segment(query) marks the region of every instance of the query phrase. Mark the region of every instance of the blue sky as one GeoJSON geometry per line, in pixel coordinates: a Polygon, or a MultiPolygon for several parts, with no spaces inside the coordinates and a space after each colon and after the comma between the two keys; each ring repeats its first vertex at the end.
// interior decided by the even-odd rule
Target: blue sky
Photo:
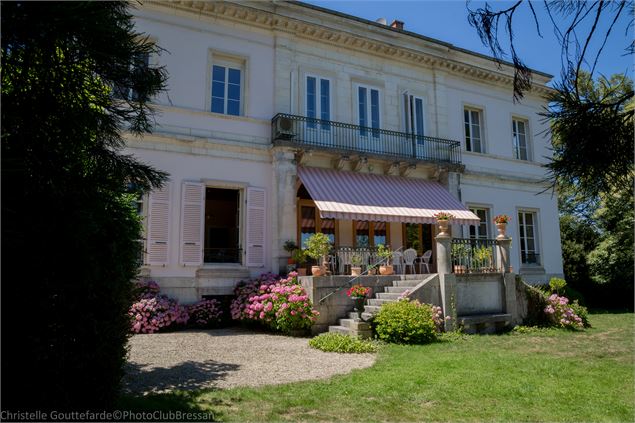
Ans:
{"type": "MultiPolygon", "coordinates": [[[[459,47],[489,55],[489,51],[481,43],[474,28],[470,26],[467,20],[467,10],[465,0],[372,1],[362,0],[337,1],[333,0],[303,0],[308,3],[371,20],[383,17],[390,23],[395,19],[405,22],[404,29],[454,44],[459,47]]],[[[538,15],[541,25],[542,38],[538,35],[528,7],[524,6],[517,16],[514,16],[515,44],[517,52],[529,67],[554,75],[554,80],[559,78],[561,67],[561,49],[553,33],[553,27],[544,11],[543,1],[533,3],[538,15]]],[[[628,72],[633,78],[633,56],[623,56],[625,48],[633,38],[633,32],[626,33],[626,17],[623,17],[614,28],[600,58],[596,71],[605,75],[628,72]]],[[[513,2],[503,1],[494,1],[489,4],[496,9],[510,6],[513,2]]],[[[475,9],[484,5],[483,1],[470,1],[470,7],[475,9]]],[[[606,31],[608,24],[599,26],[598,31],[606,31]]],[[[599,43],[591,46],[597,50],[599,43]]]]}

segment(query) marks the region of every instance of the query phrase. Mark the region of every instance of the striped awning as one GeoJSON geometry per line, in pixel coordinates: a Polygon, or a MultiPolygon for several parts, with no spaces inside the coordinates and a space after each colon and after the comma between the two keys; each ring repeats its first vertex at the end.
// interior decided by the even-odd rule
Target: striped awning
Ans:
{"type": "Polygon", "coordinates": [[[413,223],[437,223],[433,215],[441,211],[450,213],[455,217],[451,223],[476,225],[480,222],[479,218],[456,199],[438,182],[411,178],[342,171],[330,169],[298,167],[298,175],[320,212],[321,218],[333,218],[345,220],[360,220],[413,223]]]}

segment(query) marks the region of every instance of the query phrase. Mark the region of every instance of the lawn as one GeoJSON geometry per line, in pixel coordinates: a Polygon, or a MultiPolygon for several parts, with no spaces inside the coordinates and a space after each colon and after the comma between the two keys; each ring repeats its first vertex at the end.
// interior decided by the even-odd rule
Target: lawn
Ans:
{"type": "Polygon", "coordinates": [[[572,421],[635,421],[634,338],[635,320],[633,314],[592,314],[591,321],[593,328],[580,332],[552,329],[484,336],[448,336],[440,342],[422,346],[386,346],[381,349],[377,362],[373,367],[323,381],[298,383],[260,388],[244,388],[221,391],[183,392],[139,398],[124,397],[121,407],[150,410],[156,409],[209,410],[221,421],[285,421],[312,420],[335,421],[572,421]]]}

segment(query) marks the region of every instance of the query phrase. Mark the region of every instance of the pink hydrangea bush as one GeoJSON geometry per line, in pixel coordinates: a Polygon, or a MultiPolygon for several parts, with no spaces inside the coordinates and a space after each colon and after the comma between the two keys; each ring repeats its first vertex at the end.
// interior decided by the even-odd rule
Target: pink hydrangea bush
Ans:
{"type": "Polygon", "coordinates": [[[570,329],[582,329],[584,326],[582,318],[576,314],[572,308],[568,305],[569,301],[566,297],[553,294],[547,298],[547,305],[544,310],[545,313],[554,325],[570,329]]]}
{"type": "Polygon", "coordinates": [[[178,325],[183,325],[187,323],[188,319],[188,313],[186,308],[179,305],[177,301],[164,295],[157,295],[152,297],[141,298],[131,306],[128,314],[131,318],[131,328],[133,333],[152,333],[178,325]]]}
{"type": "Polygon", "coordinates": [[[189,324],[196,327],[205,328],[213,327],[219,323],[222,315],[221,305],[219,301],[215,299],[207,299],[188,306],[189,324]]]}
{"type": "Polygon", "coordinates": [[[231,306],[232,319],[244,321],[261,323],[275,330],[286,332],[310,328],[320,313],[313,309],[312,304],[305,290],[297,282],[297,273],[291,272],[287,278],[280,279],[270,274],[263,275],[256,280],[238,286],[235,291],[236,296],[231,306]]]}
{"type": "Polygon", "coordinates": [[[135,284],[135,294],[138,299],[147,298],[151,298],[159,294],[160,288],[158,284],[154,281],[140,281],[135,284]]]}

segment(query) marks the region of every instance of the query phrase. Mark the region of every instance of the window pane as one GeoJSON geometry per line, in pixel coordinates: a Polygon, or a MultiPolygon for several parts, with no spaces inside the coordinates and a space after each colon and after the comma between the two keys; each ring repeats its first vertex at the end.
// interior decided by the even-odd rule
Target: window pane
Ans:
{"type": "Polygon", "coordinates": [[[377,247],[380,244],[387,245],[387,224],[384,222],[374,222],[374,229],[373,246],[377,247]]]}
{"type": "Polygon", "coordinates": [[[475,139],[479,139],[481,138],[480,133],[480,127],[477,125],[472,125],[472,130],[473,138],[475,139]]]}
{"type": "Polygon", "coordinates": [[[423,101],[420,99],[416,99],[415,102],[416,127],[416,134],[419,135],[423,136],[424,134],[424,124],[423,105],[423,101]]]}
{"type": "Polygon", "coordinates": [[[232,115],[236,115],[236,116],[240,115],[240,102],[238,101],[232,100],[228,100],[227,107],[227,114],[232,115]]]}
{"type": "Polygon", "coordinates": [[[238,85],[232,84],[228,84],[228,99],[237,100],[241,99],[240,98],[240,86],[238,85]]]}
{"type": "Polygon", "coordinates": [[[464,121],[466,125],[470,125],[469,112],[468,110],[464,110],[464,121]]]}
{"type": "Polygon", "coordinates": [[[322,120],[330,120],[330,81],[325,79],[321,79],[320,84],[320,95],[321,101],[320,105],[321,109],[320,111],[322,120]]]}
{"type": "Polygon", "coordinates": [[[301,215],[301,219],[300,223],[301,231],[300,238],[301,246],[304,247],[304,243],[310,236],[316,232],[316,214],[315,207],[302,206],[300,211],[301,215]]]}
{"type": "MultiPolygon", "coordinates": [[[[379,119],[380,119],[379,104],[379,95],[377,90],[371,90],[371,124],[372,128],[379,128],[380,124],[379,119]]],[[[373,137],[378,138],[379,136],[379,131],[373,131],[373,137]]]]}
{"type": "Polygon", "coordinates": [[[369,235],[370,235],[369,228],[369,221],[356,221],[355,235],[356,247],[370,247],[369,240],[370,242],[369,235]]]}
{"type": "Polygon", "coordinates": [[[472,125],[480,125],[479,112],[477,111],[471,111],[471,121],[472,125]]]}
{"type": "Polygon", "coordinates": [[[225,87],[224,83],[215,81],[212,84],[212,95],[213,97],[224,98],[225,94],[225,87]]]}
{"type": "Polygon", "coordinates": [[[533,213],[525,213],[525,224],[528,225],[533,225],[533,213]]]}
{"type": "Polygon", "coordinates": [[[473,149],[472,151],[480,153],[481,152],[481,143],[479,139],[474,139],[473,142],[473,149]]]}
{"type": "Polygon", "coordinates": [[[517,124],[517,132],[524,135],[526,134],[525,129],[525,123],[522,121],[518,121],[517,124]]]}
{"type": "Polygon", "coordinates": [[[211,111],[217,113],[224,113],[224,100],[223,98],[213,97],[212,100],[212,104],[211,111]]]}
{"type": "Polygon", "coordinates": [[[335,220],[333,219],[322,219],[321,222],[321,232],[327,235],[331,244],[335,245],[335,220]]]}
{"type": "Polygon", "coordinates": [[[214,65],[216,66],[213,66],[212,80],[215,81],[225,82],[225,68],[220,66],[214,65]]]}
{"type": "Polygon", "coordinates": [[[235,69],[229,68],[228,73],[228,82],[232,84],[236,84],[240,85],[241,81],[241,72],[239,69],[235,69]]]}
{"type": "Polygon", "coordinates": [[[465,126],[465,133],[466,145],[466,149],[467,151],[471,151],[472,150],[471,141],[471,134],[470,127],[469,123],[466,123],[465,126]]]}
{"type": "MultiPolygon", "coordinates": [[[[367,99],[366,88],[362,87],[358,87],[358,103],[359,125],[363,127],[368,127],[367,116],[367,99]]],[[[366,134],[366,129],[360,127],[360,134],[365,137],[366,134]]]]}

